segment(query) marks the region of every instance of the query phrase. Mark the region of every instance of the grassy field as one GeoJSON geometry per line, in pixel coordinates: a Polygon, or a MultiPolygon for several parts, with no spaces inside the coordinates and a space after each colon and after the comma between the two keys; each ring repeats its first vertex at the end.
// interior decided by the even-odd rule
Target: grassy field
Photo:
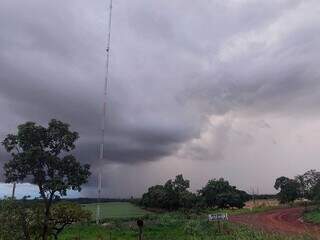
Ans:
{"type": "Polygon", "coordinates": [[[320,208],[318,208],[320,207],[316,208],[310,211],[307,211],[304,215],[304,219],[309,222],[320,224],[320,208]]]}
{"type": "MultiPolygon", "coordinates": [[[[152,215],[144,219],[145,224],[144,231],[144,240],[213,240],[211,239],[220,240],[306,240],[311,238],[301,236],[293,237],[287,236],[268,234],[248,229],[247,227],[231,224],[233,223],[224,223],[222,232],[219,232],[217,224],[209,223],[204,215],[186,215],[182,213],[161,213],[163,214],[152,215]]],[[[98,226],[93,224],[85,225],[75,225],[67,229],[59,239],[64,240],[136,240],[138,235],[138,229],[135,222],[131,220],[113,219],[114,220],[109,220],[105,226],[98,226]]]]}
{"type": "MultiPolygon", "coordinates": [[[[228,223],[223,223],[223,230],[220,232],[217,224],[207,222],[207,212],[200,215],[192,214],[186,214],[181,212],[169,213],[152,214],[129,203],[106,203],[101,206],[104,220],[101,226],[96,225],[93,223],[77,225],[73,225],[65,230],[59,239],[64,240],[136,240],[138,235],[138,229],[136,225],[135,218],[140,217],[144,219],[144,240],[210,240],[214,239],[221,240],[295,240],[305,240],[310,238],[302,236],[294,237],[279,235],[268,234],[248,229],[247,227],[228,223]]],[[[236,214],[247,213],[252,210],[246,209],[230,211],[229,209],[229,214],[236,214]]],[[[88,210],[92,211],[94,216],[96,209],[96,204],[83,205],[88,210]]],[[[255,208],[252,212],[264,211],[270,208],[265,206],[263,207],[255,208]]]]}
{"type": "MultiPolygon", "coordinates": [[[[150,213],[130,203],[126,202],[115,202],[113,203],[102,203],[100,204],[101,218],[104,219],[108,219],[113,218],[111,219],[118,218],[132,218],[141,217],[146,215],[150,213]]],[[[96,214],[97,204],[85,204],[87,205],[83,205],[83,207],[91,212],[92,212],[92,218],[95,219],[96,214]]]]}

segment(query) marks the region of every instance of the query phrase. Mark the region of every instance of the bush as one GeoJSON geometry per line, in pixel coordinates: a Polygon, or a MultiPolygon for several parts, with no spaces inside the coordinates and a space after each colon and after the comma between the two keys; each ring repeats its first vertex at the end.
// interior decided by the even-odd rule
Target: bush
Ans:
{"type": "Polygon", "coordinates": [[[0,240],[9,240],[24,239],[23,224],[23,222],[21,216],[22,210],[18,204],[17,203],[17,202],[11,199],[6,199],[1,201],[0,202],[0,240]]]}
{"type": "MultiPolygon", "coordinates": [[[[44,204],[37,202],[24,200],[20,201],[12,199],[6,199],[0,202],[0,240],[12,240],[23,239],[28,240],[35,239],[39,239],[42,233],[42,230],[44,218],[44,204]]],[[[52,212],[50,216],[49,227],[49,235],[58,240],[58,235],[63,231],[65,227],[74,223],[84,221],[88,221],[91,217],[90,213],[82,209],[80,205],[73,203],[65,203],[61,202],[53,205],[52,212]]]]}

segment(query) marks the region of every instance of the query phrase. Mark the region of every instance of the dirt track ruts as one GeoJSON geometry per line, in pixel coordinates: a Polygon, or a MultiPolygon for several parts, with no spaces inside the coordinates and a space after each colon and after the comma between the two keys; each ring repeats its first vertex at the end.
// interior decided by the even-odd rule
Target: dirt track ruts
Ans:
{"type": "Polygon", "coordinates": [[[302,221],[303,208],[287,208],[285,209],[279,209],[265,212],[250,214],[231,216],[230,219],[231,222],[239,223],[248,225],[254,228],[270,232],[297,235],[307,234],[320,239],[320,226],[315,224],[307,223],[302,221]]]}

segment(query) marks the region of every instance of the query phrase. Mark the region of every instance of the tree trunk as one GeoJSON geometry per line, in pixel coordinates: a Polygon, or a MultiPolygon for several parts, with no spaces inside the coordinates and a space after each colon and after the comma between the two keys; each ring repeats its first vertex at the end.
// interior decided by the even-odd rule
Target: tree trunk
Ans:
{"type": "Polygon", "coordinates": [[[48,240],[49,223],[50,213],[50,205],[51,204],[47,203],[45,209],[45,215],[43,227],[42,240],[48,240]]]}
{"type": "Polygon", "coordinates": [[[43,227],[42,236],[42,240],[48,240],[49,232],[49,224],[50,214],[50,210],[52,203],[53,198],[54,196],[54,192],[51,192],[49,197],[47,199],[45,192],[44,192],[42,184],[37,185],[39,186],[40,193],[44,201],[45,207],[45,213],[43,227]]]}
{"type": "Polygon", "coordinates": [[[23,226],[23,230],[25,238],[25,240],[29,240],[31,239],[30,236],[29,229],[25,213],[23,213],[23,224],[22,222],[23,226]]]}

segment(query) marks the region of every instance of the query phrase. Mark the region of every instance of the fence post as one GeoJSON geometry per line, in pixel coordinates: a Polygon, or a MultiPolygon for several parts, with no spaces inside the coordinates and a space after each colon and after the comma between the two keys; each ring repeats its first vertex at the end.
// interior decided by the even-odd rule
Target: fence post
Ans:
{"type": "Polygon", "coordinates": [[[137,223],[139,230],[139,240],[142,240],[143,234],[143,227],[144,223],[143,220],[139,219],[138,218],[137,223]]]}

